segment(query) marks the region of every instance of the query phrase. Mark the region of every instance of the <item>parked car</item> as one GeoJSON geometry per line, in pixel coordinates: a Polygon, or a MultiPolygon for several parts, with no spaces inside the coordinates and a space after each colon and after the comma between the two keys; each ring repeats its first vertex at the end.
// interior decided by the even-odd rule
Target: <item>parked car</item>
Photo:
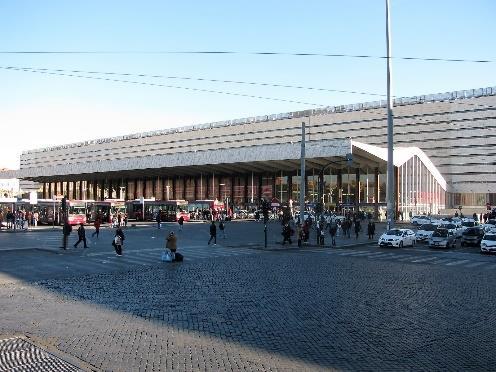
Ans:
{"type": "Polygon", "coordinates": [[[477,226],[480,224],[472,219],[470,220],[463,220],[461,224],[461,230],[462,230],[460,234],[468,228],[477,226]]]}
{"type": "Polygon", "coordinates": [[[418,216],[413,216],[411,220],[411,223],[415,225],[420,225],[424,224],[429,223],[431,222],[431,218],[429,216],[423,215],[416,215],[418,216]]]}
{"type": "Polygon", "coordinates": [[[449,247],[456,248],[456,237],[454,233],[448,229],[442,228],[438,228],[433,232],[432,236],[428,239],[429,248],[451,248],[449,247]]]}
{"type": "Polygon", "coordinates": [[[470,227],[472,228],[468,228],[462,233],[461,240],[461,245],[463,246],[470,245],[474,245],[479,246],[481,243],[484,233],[483,229],[479,227],[470,227]]]}
{"type": "Polygon", "coordinates": [[[424,224],[419,227],[416,233],[416,241],[427,241],[433,233],[437,228],[438,226],[434,224],[430,223],[431,224],[424,224]]]}
{"type": "Polygon", "coordinates": [[[404,246],[409,245],[414,246],[416,242],[415,234],[413,230],[407,229],[392,229],[387,231],[381,235],[378,242],[379,246],[387,246],[398,247],[400,248],[404,246]]]}
{"type": "Polygon", "coordinates": [[[460,237],[462,233],[462,229],[461,226],[453,223],[446,223],[448,224],[443,224],[437,227],[440,228],[446,229],[448,230],[456,237],[460,237]]]}
{"type": "Polygon", "coordinates": [[[486,233],[481,241],[481,253],[496,253],[496,230],[494,230],[489,233],[486,233]]]}

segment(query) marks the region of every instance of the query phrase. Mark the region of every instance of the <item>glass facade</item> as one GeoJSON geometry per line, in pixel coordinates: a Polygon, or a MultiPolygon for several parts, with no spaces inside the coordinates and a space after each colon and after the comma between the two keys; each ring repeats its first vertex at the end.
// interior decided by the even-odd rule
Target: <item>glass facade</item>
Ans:
{"type": "Polygon", "coordinates": [[[404,217],[408,215],[427,214],[438,214],[441,210],[445,209],[445,191],[440,185],[435,178],[417,156],[414,156],[398,168],[398,191],[399,211],[402,212],[404,217]]]}

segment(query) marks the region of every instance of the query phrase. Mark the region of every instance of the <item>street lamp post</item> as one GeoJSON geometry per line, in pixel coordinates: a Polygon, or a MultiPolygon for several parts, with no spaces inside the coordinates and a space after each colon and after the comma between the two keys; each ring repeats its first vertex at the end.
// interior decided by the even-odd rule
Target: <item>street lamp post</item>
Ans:
{"type": "Polygon", "coordinates": [[[388,229],[393,228],[394,226],[395,209],[394,186],[394,174],[393,151],[393,102],[391,92],[391,49],[390,26],[390,21],[389,0],[386,0],[386,31],[387,53],[387,106],[388,128],[387,132],[388,146],[387,171],[387,219],[388,229]]]}

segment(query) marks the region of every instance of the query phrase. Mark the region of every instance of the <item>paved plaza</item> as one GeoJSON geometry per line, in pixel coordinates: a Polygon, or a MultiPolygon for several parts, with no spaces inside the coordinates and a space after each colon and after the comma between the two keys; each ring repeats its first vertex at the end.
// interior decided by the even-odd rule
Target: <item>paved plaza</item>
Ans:
{"type": "MultiPolygon", "coordinates": [[[[61,232],[48,229],[32,232],[0,233],[0,339],[10,340],[14,337],[37,348],[59,360],[51,370],[73,370],[74,366],[82,370],[113,371],[226,371],[429,370],[493,370],[496,363],[496,319],[493,314],[495,306],[496,257],[479,255],[476,248],[432,251],[423,246],[399,249],[379,248],[364,237],[338,240],[338,249],[311,245],[301,248],[280,246],[280,225],[270,225],[269,248],[263,250],[263,226],[253,221],[228,224],[227,239],[218,238],[217,246],[207,246],[208,224],[186,224],[184,232],[178,232],[176,225],[170,224],[159,230],[151,226],[127,228],[124,257],[115,257],[110,246],[112,231],[104,228],[98,240],[92,238],[88,249],[59,250],[61,232]],[[168,264],[158,261],[165,234],[172,229],[179,235],[179,249],[186,257],[184,262],[168,264]]],[[[2,365],[20,353],[8,348],[2,349],[0,341],[0,370],[15,370],[2,365]]]]}

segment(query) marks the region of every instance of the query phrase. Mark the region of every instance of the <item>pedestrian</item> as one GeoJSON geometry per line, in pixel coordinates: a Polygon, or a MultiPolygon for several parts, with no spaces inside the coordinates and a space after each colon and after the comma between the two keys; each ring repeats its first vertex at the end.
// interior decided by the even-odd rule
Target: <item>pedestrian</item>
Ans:
{"type": "Polygon", "coordinates": [[[157,213],[156,217],[157,227],[159,230],[161,227],[161,211],[160,209],[157,213]]]}
{"type": "Polygon", "coordinates": [[[97,216],[94,222],[95,231],[92,233],[92,237],[94,237],[96,235],[97,240],[99,236],[100,227],[101,223],[100,217],[98,216],[97,216]]]}
{"type": "Polygon", "coordinates": [[[173,261],[175,260],[175,256],[177,248],[177,238],[175,234],[171,231],[167,237],[166,240],[166,249],[168,249],[169,250],[173,261]]]}
{"type": "Polygon", "coordinates": [[[373,239],[375,232],[375,223],[371,220],[369,220],[367,227],[368,239],[373,239]]]}
{"type": "Polygon", "coordinates": [[[67,248],[68,238],[72,231],[72,227],[69,223],[67,219],[66,219],[63,226],[63,246],[59,248],[61,248],[65,250],[67,248]]]}
{"type": "Polygon", "coordinates": [[[38,211],[35,211],[33,214],[33,221],[34,227],[37,227],[38,222],[39,218],[39,214],[38,211]]]}
{"type": "Polygon", "coordinates": [[[82,222],[77,230],[78,236],[78,241],[74,244],[74,248],[77,248],[78,245],[82,240],[84,244],[84,248],[88,248],[86,239],[85,232],[84,224],[82,222]]]}
{"type": "Polygon", "coordinates": [[[208,244],[209,246],[213,238],[214,241],[214,247],[216,244],[216,229],[215,221],[212,221],[210,227],[210,238],[208,242],[208,244]]]}
{"type": "Polygon", "coordinates": [[[182,231],[183,229],[184,219],[185,218],[181,215],[178,220],[179,227],[179,231],[182,231]]]}
{"type": "Polygon", "coordinates": [[[302,228],[300,223],[297,223],[296,228],[296,232],[298,248],[302,246],[303,232],[302,228]]]}
{"type": "Polygon", "coordinates": [[[360,221],[361,220],[357,219],[356,218],[354,226],[355,231],[356,239],[358,239],[359,235],[360,230],[361,232],[361,226],[360,221]]]}
{"type": "Polygon", "coordinates": [[[124,227],[127,227],[128,220],[128,216],[126,212],[124,215],[124,227]]]}
{"type": "Polygon", "coordinates": [[[292,244],[291,237],[291,229],[289,225],[290,224],[285,224],[282,231],[283,239],[282,245],[285,245],[285,242],[287,241],[290,243],[288,244],[292,244]]]}
{"type": "Polygon", "coordinates": [[[329,232],[331,236],[331,246],[336,246],[336,240],[335,240],[338,229],[338,226],[335,220],[332,220],[330,224],[329,231],[329,232]]]}
{"type": "Polygon", "coordinates": [[[116,253],[117,256],[122,256],[122,249],[123,243],[125,239],[124,233],[120,227],[119,226],[116,230],[113,241],[113,243],[116,253]]]}
{"type": "Polygon", "coordinates": [[[223,239],[227,238],[226,237],[225,232],[225,226],[222,220],[219,225],[219,229],[222,235],[223,239]]]}

